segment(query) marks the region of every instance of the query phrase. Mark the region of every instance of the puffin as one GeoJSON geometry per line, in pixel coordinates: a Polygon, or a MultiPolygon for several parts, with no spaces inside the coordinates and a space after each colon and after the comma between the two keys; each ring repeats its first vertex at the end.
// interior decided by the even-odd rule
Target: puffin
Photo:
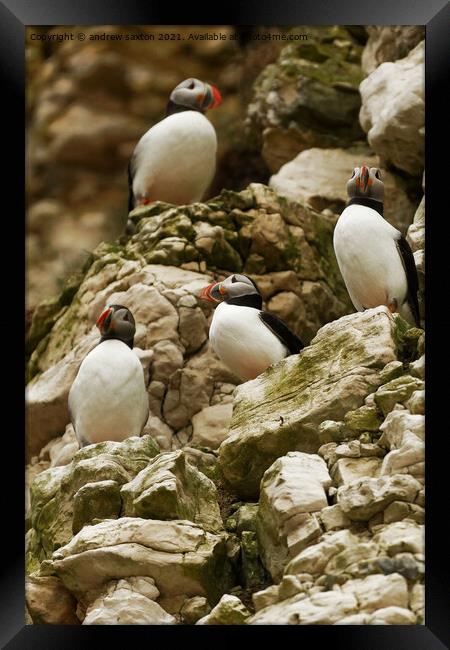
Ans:
{"type": "Polygon", "coordinates": [[[245,381],[255,378],[276,362],[290,355],[299,353],[305,347],[299,337],[276,315],[262,310],[262,297],[256,283],[250,278],[241,274],[234,274],[219,282],[214,282],[203,288],[200,294],[200,298],[217,303],[210,328],[209,337],[213,348],[217,355],[234,374],[245,381]]]}
{"type": "Polygon", "coordinates": [[[142,365],[136,354],[132,351],[136,326],[134,318],[130,310],[123,305],[111,304],[101,313],[96,324],[100,331],[101,337],[99,342],[87,355],[82,362],[70,390],[68,399],[70,416],[80,447],[104,441],[122,441],[131,436],[139,436],[144,428],[149,412],[149,404],[142,365]]]}
{"type": "Polygon", "coordinates": [[[158,201],[180,205],[201,201],[214,176],[216,167],[217,136],[214,127],[206,117],[204,112],[219,106],[223,100],[219,91],[215,86],[190,77],[177,85],[170,95],[166,110],[166,117],[150,128],[139,140],[132,154],[128,167],[129,201],[129,212],[136,207],[158,201]]]}
{"type": "Polygon", "coordinates": [[[340,271],[353,305],[359,311],[385,304],[392,313],[397,312],[411,324],[420,327],[420,319],[417,293],[419,288],[418,277],[413,253],[407,241],[397,229],[387,222],[383,216],[384,187],[379,169],[375,167],[368,168],[364,164],[360,167],[355,167],[347,185],[348,201],[336,224],[333,237],[334,249],[340,271]]]}

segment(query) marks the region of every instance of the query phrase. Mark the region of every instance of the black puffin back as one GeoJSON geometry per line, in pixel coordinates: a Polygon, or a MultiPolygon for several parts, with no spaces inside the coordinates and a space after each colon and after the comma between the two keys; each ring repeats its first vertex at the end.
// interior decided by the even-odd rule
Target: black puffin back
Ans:
{"type": "Polygon", "coordinates": [[[301,340],[279,317],[272,313],[264,311],[259,312],[260,319],[287,348],[291,354],[297,354],[305,347],[301,340]]]}

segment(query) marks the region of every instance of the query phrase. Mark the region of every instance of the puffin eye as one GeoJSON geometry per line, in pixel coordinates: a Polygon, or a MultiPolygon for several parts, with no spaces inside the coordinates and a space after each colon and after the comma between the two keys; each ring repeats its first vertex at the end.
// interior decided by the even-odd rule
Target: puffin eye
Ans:
{"type": "Polygon", "coordinates": [[[233,275],[231,279],[231,282],[234,283],[238,282],[238,281],[235,275],[233,275]]]}
{"type": "Polygon", "coordinates": [[[377,170],[375,174],[376,178],[380,180],[381,180],[381,176],[379,170],[377,170]]]}
{"type": "Polygon", "coordinates": [[[195,86],[195,82],[193,81],[191,81],[188,86],[188,89],[193,89],[195,86]]]}

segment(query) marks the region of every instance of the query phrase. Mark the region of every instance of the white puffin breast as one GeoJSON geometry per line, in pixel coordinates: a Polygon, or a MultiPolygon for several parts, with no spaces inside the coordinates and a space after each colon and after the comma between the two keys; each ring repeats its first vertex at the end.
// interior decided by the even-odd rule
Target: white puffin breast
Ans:
{"type": "Polygon", "coordinates": [[[148,415],[149,406],[142,365],[134,352],[124,343],[118,340],[106,340],[95,347],[83,360],[69,393],[69,406],[75,431],[78,437],[84,442],[93,443],[107,440],[121,441],[130,436],[140,435],[148,415]]]}
{"type": "Polygon", "coordinates": [[[289,354],[288,349],[259,318],[259,310],[249,307],[228,304],[224,302],[216,307],[210,329],[209,336],[215,352],[233,373],[245,380],[253,379],[264,371],[272,364],[282,359],[289,354]]]}
{"type": "Polygon", "coordinates": [[[374,209],[360,205],[354,204],[347,207],[340,216],[334,231],[334,248],[340,271],[344,280],[351,299],[356,309],[360,310],[388,304],[395,298],[400,306],[407,297],[407,280],[401,257],[396,246],[396,240],[401,233],[392,226],[374,209]]]}
{"type": "Polygon", "coordinates": [[[148,130],[139,141],[134,152],[133,166],[135,173],[133,180],[133,193],[138,201],[141,196],[152,200],[159,200],[179,204],[195,202],[200,200],[210,184],[215,173],[216,163],[217,139],[215,129],[204,115],[196,111],[188,110],[168,116],[148,130]]]}

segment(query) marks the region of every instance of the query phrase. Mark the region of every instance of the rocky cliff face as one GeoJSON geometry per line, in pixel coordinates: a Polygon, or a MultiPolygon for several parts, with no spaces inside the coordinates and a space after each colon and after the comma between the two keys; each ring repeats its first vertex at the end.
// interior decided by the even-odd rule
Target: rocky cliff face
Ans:
{"type": "Polygon", "coordinates": [[[401,122],[378,119],[372,109],[376,87],[393,113],[392,86],[420,78],[420,46],[415,30],[370,29],[366,46],[357,31],[321,29],[313,46],[288,46],[257,80],[249,113],[254,128],[262,128],[263,154],[285,167],[274,166],[270,187],[254,182],[240,192],[225,190],[208,202],[178,207],[157,203],[129,214],[126,233],[112,244],[101,243],[57,296],[36,307],[28,337],[27,534],[27,612],[34,623],[61,624],[422,624],[424,619],[424,333],[382,307],[354,314],[337,267],[332,246],[333,229],[345,199],[344,169],[362,162],[385,165],[388,219],[405,233],[413,249],[421,283],[420,302],[423,316],[424,241],[423,154],[420,142],[420,90],[398,95],[412,113],[410,152],[399,160],[395,132],[401,138],[401,122]],[[67,410],[67,394],[82,359],[99,339],[94,321],[108,300],[128,305],[138,322],[134,349],[145,369],[151,411],[142,437],[78,448],[67,410]],[[238,271],[250,274],[260,288],[267,308],[281,316],[307,344],[300,354],[285,358],[254,380],[242,384],[217,360],[207,340],[212,308],[197,297],[205,284],[238,271]],[[341,118],[340,141],[326,139],[323,97],[330,97],[330,108],[339,104],[347,92],[346,116],[361,114],[361,124],[341,118]],[[286,130],[297,149],[286,155],[286,130]],[[328,89],[325,72],[331,69],[335,80],[328,89]]]}

